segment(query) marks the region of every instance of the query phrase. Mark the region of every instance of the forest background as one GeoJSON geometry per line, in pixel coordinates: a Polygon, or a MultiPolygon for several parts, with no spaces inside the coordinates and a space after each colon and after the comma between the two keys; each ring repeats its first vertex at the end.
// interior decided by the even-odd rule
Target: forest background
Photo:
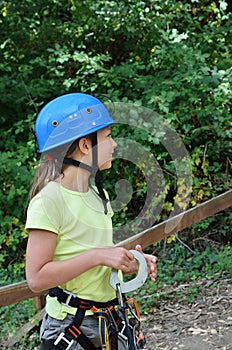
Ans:
{"type": "MultiPolygon", "coordinates": [[[[0,119],[1,125],[0,152],[0,248],[1,284],[5,285],[25,279],[25,254],[27,235],[24,229],[26,208],[28,203],[28,193],[39,157],[36,153],[34,136],[32,131],[37,114],[44,104],[59,95],[76,91],[92,94],[107,101],[131,103],[154,110],[175,129],[185,146],[191,160],[192,180],[190,208],[231,188],[232,94],[232,36],[231,32],[232,24],[231,3],[224,1],[193,0],[187,1],[168,0],[144,1],[97,1],[53,0],[47,1],[0,1],[0,119]]],[[[149,248],[161,257],[159,279],[156,288],[189,280],[195,281],[202,276],[210,276],[218,272],[231,273],[232,258],[231,247],[231,209],[226,210],[188,229],[180,237],[175,235],[149,248]]],[[[133,199],[129,204],[116,213],[114,220],[115,227],[133,219],[142,208],[146,194],[146,184],[143,174],[129,161],[120,162],[116,160],[110,173],[104,174],[104,182],[111,196],[115,196],[114,184],[120,179],[126,179],[133,185],[133,199]]],[[[173,210],[176,187],[175,165],[166,149],[157,143],[154,149],[152,141],[142,137],[142,145],[157,158],[165,179],[165,202],[159,216],[154,219],[154,224],[166,219],[173,210]]],[[[23,310],[14,313],[13,322],[17,324],[31,316],[32,312],[31,304],[26,304],[23,310]]],[[[12,321],[12,308],[8,307],[1,310],[4,315],[3,333],[12,321]]],[[[147,301],[143,307],[148,313],[151,306],[147,301]]],[[[142,135],[134,133],[135,141],[142,135]]],[[[147,289],[155,288],[148,283],[147,289]]],[[[8,330],[8,336],[14,330],[8,330]]]]}

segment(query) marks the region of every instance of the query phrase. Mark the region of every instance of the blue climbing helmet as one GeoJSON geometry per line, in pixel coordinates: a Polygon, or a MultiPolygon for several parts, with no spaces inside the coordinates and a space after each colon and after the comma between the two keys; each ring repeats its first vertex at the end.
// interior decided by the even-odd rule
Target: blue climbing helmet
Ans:
{"type": "Polygon", "coordinates": [[[46,152],[57,147],[76,140],[80,138],[93,133],[114,123],[114,121],[111,117],[108,111],[102,102],[96,98],[90,95],[81,93],[70,93],[56,98],[43,107],[38,116],[35,125],[35,132],[39,147],[38,151],[41,153],[46,152]]]}

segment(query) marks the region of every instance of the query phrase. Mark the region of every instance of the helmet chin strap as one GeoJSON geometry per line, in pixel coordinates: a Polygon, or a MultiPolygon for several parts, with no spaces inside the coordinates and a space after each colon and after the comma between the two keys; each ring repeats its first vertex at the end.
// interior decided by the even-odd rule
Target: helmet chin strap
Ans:
{"type": "Polygon", "coordinates": [[[79,167],[88,171],[91,173],[93,172],[93,168],[90,166],[86,164],[79,161],[75,160],[71,158],[64,158],[63,161],[64,164],[71,165],[78,167],[79,167]]]}
{"type": "Polygon", "coordinates": [[[92,177],[96,178],[95,179],[95,183],[98,191],[98,195],[99,195],[102,201],[105,215],[107,215],[108,211],[107,206],[108,199],[107,199],[104,191],[102,185],[102,175],[98,167],[98,159],[97,138],[97,131],[91,135],[92,143],[92,166],[90,166],[86,164],[71,158],[64,158],[63,163],[66,164],[76,166],[86,170],[90,172],[92,177]]]}

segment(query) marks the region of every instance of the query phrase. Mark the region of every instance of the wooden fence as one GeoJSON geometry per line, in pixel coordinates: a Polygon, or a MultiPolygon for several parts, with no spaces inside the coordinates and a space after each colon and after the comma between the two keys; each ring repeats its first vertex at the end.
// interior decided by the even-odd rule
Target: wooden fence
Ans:
{"type": "MultiPolygon", "coordinates": [[[[182,213],[148,229],[116,245],[130,249],[134,249],[136,244],[140,244],[143,248],[173,234],[181,231],[188,227],[209,217],[231,206],[232,204],[232,189],[226,192],[182,213]]],[[[20,282],[6,286],[0,287],[0,307],[10,305],[30,298],[34,298],[34,305],[36,309],[40,311],[33,317],[39,321],[42,319],[44,313],[43,306],[44,308],[46,290],[42,293],[38,294],[33,293],[29,288],[26,281],[20,282]]],[[[7,347],[12,346],[19,341],[22,336],[28,332],[35,326],[35,322],[31,321],[25,325],[11,338],[6,341],[4,340],[0,341],[0,345],[7,347]]]]}

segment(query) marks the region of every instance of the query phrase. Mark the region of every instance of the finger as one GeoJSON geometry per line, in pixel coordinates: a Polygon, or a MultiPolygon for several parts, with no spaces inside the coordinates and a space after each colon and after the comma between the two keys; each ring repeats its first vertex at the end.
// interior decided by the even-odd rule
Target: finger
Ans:
{"type": "Polygon", "coordinates": [[[142,250],[142,249],[141,245],[136,245],[135,249],[141,253],[143,253],[142,250]]]}
{"type": "Polygon", "coordinates": [[[151,263],[156,264],[158,262],[158,258],[156,256],[152,256],[151,263]]]}
{"type": "Polygon", "coordinates": [[[134,256],[133,253],[132,253],[129,251],[127,251],[127,256],[129,260],[129,262],[134,260],[134,256]]]}
{"type": "Polygon", "coordinates": [[[121,267],[121,271],[124,273],[128,273],[129,271],[129,267],[126,265],[124,263],[121,267]]]}
{"type": "Polygon", "coordinates": [[[157,276],[157,271],[155,271],[151,273],[150,272],[149,276],[151,279],[151,280],[155,281],[157,276]]]}
{"type": "Polygon", "coordinates": [[[156,276],[152,275],[150,276],[149,276],[152,281],[155,282],[156,280],[156,276]]]}

